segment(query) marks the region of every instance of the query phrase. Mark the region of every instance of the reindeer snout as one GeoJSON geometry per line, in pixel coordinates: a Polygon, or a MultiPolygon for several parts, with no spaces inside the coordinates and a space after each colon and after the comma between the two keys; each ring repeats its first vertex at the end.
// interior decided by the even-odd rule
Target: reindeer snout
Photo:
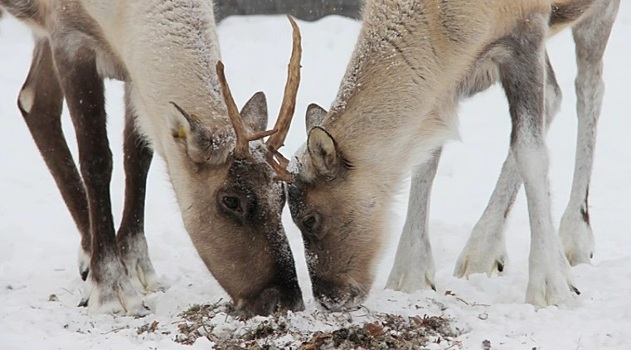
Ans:
{"type": "Polygon", "coordinates": [[[345,282],[333,282],[315,278],[313,278],[312,281],[314,297],[322,307],[329,311],[347,311],[357,308],[366,295],[358,288],[354,284],[345,282]]]}
{"type": "Polygon", "coordinates": [[[272,287],[263,290],[260,294],[254,297],[248,302],[242,301],[237,309],[237,316],[244,318],[249,318],[257,315],[266,316],[277,312],[288,311],[300,311],[304,310],[304,302],[299,288],[296,293],[290,293],[289,295],[281,293],[280,289],[276,287],[272,287]]]}

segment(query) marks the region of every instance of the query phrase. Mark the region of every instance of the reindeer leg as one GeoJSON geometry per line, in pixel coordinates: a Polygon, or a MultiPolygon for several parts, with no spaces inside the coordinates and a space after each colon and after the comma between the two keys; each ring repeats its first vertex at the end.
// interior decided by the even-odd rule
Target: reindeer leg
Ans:
{"type": "Polygon", "coordinates": [[[118,245],[122,260],[134,283],[139,282],[142,286],[136,289],[151,292],[158,290],[161,286],[156,277],[154,268],[149,257],[146,239],[144,233],[144,215],[146,184],[147,176],[153,154],[146,142],[138,132],[135,125],[135,118],[129,100],[129,83],[127,83],[125,97],[126,111],[125,115],[126,121],[124,133],[124,167],[126,176],[125,195],[125,201],[123,215],[117,236],[118,245]]]}
{"type": "Polygon", "coordinates": [[[47,166],[53,177],[81,235],[81,243],[79,255],[79,271],[83,280],[87,279],[89,266],[91,237],[89,228],[90,226],[87,199],[83,182],[79,174],[63,133],[61,125],[61,118],[63,99],[63,93],[55,69],[50,45],[47,39],[39,39],[35,44],[32,62],[28,76],[19,94],[18,105],[31,134],[47,166]]]}
{"type": "Polygon", "coordinates": [[[578,292],[572,284],[571,270],[568,262],[564,255],[560,240],[553,227],[549,191],[548,172],[549,160],[544,138],[545,128],[544,106],[545,68],[545,56],[544,43],[547,25],[547,16],[533,14],[528,20],[521,23],[515,30],[519,31],[516,38],[508,43],[513,51],[510,58],[500,64],[500,77],[509,103],[512,122],[511,151],[525,187],[528,205],[531,233],[531,242],[529,264],[529,279],[526,294],[526,301],[536,306],[545,306],[565,302],[571,298],[571,291],[578,292]]]}
{"type": "Polygon", "coordinates": [[[109,189],[112,171],[112,156],[109,148],[106,129],[106,119],[103,81],[97,72],[95,54],[91,49],[73,47],[71,52],[62,45],[58,46],[52,41],[57,70],[75,129],[78,144],[80,168],[87,194],[92,240],[89,282],[93,283],[89,296],[88,304],[90,312],[119,313],[137,315],[146,313],[138,294],[133,287],[119,256],[111,210],[111,202],[109,189]]]}
{"type": "MultiPolygon", "coordinates": [[[[457,261],[454,271],[454,276],[462,278],[475,273],[486,273],[489,277],[495,272],[502,274],[508,262],[508,256],[506,252],[505,236],[504,231],[506,221],[516,197],[521,187],[522,181],[512,155],[510,151],[501,169],[499,178],[485,210],[473,229],[466,244],[457,261]]],[[[546,82],[545,101],[546,131],[558,112],[561,104],[562,93],[549,60],[546,54],[546,82]]]]}
{"type": "Polygon", "coordinates": [[[406,220],[396,253],[394,265],[387,281],[386,288],[406,292],[411,292],[423,289],[436,289],[434,281],[435,273],[434,261],[432,253],[428,227],[429,204],[432,186],[437,170],[442,150],[440,147],[434,152],[433,156],[429,161],[415,169],[413,173],[406,220]]]}
{"type": "Polygon", "coordinates": [[[578,129],[574,175],[570,199],[561,221],[559,231],[566,255],[571,265],[576,265],[582,263],[590,263],[594,249],[594,237],[590,224],[588,202],[589,184],[592,171],[596,137],[596,129],[601,110],[604,92],[604,84],[602,79],[603,65],[602,59],[607,43],[618,9],[620,1],[602,1],[599,8],[593,10],[591,15],[580,22],[573,29],[573,33],[576,49],[578,72],[575,83],[577,96],[578,129]]]}

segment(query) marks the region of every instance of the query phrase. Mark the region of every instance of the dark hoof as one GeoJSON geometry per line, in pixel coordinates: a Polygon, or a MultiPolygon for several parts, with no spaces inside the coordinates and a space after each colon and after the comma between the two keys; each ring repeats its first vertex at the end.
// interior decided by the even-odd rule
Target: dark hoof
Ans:
{"type": "Polygon", "coordinates": [[[89,268],[87,269],[83,270],[85,271],[80,271],[81,279],[84,281],[86,281],[89,274],[89,268]]]}
{"type": "Polygon", "coordinates": [[[88,306],[89,298],[85,298],[87,299],[83,299],[79,302],[78,307],[86,307],[88,306]]]}

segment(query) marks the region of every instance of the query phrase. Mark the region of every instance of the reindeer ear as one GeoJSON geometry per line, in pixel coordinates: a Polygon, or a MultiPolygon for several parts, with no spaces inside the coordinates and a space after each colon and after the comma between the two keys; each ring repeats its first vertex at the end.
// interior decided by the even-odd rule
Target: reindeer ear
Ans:
{"type": "Polygon", "coordinates": [[[220,156],[219,152],[214,152],[213,141],[213,136],[210,130],[202,124],[198,117],[194,114],[190,114],[185,111],[176,104],[171,102],[177,111],[174,112],[177,117],[173,119],[171,126],[172,131],[172,135],[176,142],[183,147],[189,158],[194,162],[200,164],[210,162],[221,162],[221,159],[214,159],[220,156]]]}
{"type": "Polygon", "coordinates": [[[268,120],[268,114],[267,103],[265,95],[263,92],[256,92],[244,106],[240,113],[242,119],[246,126],[254,133],[266,130],[268,120]]]}
{"type": "Polygon", "coordinates": [[[327,113],[327,111],[318,105],[313,103],[307,107],[306,116],[306,127],[308,132],[313,128],[320,125],[327,113]]]}
{"type": "Polygon", "coordinates": [[[336,177],[339,171],[341,164],[335,141],[329,133],[324,129],[322,127],[316,126],[309,131],[307,144],[308,150],[314,170],[320,175],[330,178],[336,177]]]}

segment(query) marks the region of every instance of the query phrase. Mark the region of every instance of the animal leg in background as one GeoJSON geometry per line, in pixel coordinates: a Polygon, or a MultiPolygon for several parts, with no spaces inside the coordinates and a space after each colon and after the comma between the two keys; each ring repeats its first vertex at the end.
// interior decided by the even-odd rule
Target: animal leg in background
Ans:
{"type": "Polygon", "coordinates": [[[117,235],[118,246],[122,260],[133,282],[139,282],[140,286],[136,286],[136,290],[144,290],[150,293],[161,288],[149,256],[144,230],[145,198],[147,176],[153,156],[153,152],[144,139],[138,132],[135,122],[135,118],[129,97],[129,83],[126,83],[125,104],[124,155],[124,167],[126,179],[125,186],[125,199],[123,215],[117,235]]]}
{"type": "Polygon", "coordinates": [[[90,221],[86,194],[83,182],[76,167],[75,162],[67,144],[61,125],[61,117],[63,101],[63,94],[55,67],[50,45],[47,39],[39,39],[35,43],[31,67],[27,78],[19,94],[18,105],[30,132],[48,168],[52,175],[81,235],[81,248],[79,254],[79,271],[83,280],[87,279],[91,248],[90,221]]]}
{"type": "Polygon", "coordinates": [[[600,2],[588,17],[584,19],[572,29],[576,48],[578,71],[575,83],[577,95],[577,106],[578,126],[574,178],[570,198],[560,224],[559,231],[566,255],[571,265],[576,265],[582,263],[590,263],[594,249],[594,238],[589,218],[588,197],[590,180],[592,171],[598,120],[600,115],[604,92],[603,71],[603,56],[614,21],[620,4],[619,0],[600,2]]]}

